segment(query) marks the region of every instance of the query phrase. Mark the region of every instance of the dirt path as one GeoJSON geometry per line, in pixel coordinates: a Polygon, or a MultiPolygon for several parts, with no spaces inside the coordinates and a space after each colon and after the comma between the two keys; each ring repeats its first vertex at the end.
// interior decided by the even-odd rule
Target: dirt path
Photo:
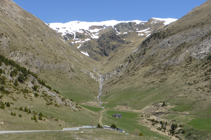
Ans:
{"type": "Polygon", "coordinates": [[[106,111],[105,107],[104,109],[100,111],[100,114],[99,123],[102,127],[103,126],[103,122],[102,121],[103,115],[106,111]]]}

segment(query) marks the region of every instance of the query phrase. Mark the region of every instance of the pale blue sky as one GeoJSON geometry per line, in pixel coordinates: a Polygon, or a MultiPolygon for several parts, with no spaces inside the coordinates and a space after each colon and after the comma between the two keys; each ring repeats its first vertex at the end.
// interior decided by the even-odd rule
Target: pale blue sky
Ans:
{"type": "Polygon", "coordinates": [[[36,16],[42,20],[47,23],[58,22],[67,22],[76,20],[83,21],[95,21],[116,20],[141,20],[146,21],[152,17],[165,18],[180,18],[183,16],[195,7],[200,5],[207,0],[12,0],[24,9],[29,12],[36,16]]]}

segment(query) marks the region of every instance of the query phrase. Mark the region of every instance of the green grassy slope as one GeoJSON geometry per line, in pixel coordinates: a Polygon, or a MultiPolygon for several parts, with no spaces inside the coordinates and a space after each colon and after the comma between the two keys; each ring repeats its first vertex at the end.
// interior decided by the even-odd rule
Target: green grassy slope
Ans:
{"type": "Polygon", "coordinates": [[[190,119],[195,117],[204,118],[210,118],[210,68],[210,28],[211,24],[209,18],[211,13],[210,9],[211,1],[207,1],[202,5],[198,7],[176,22],[153,34],[143,41],[138,50],[126,58],[123,64],[127,68],[119,68],[118,70],[125,74],[116,75],[106,81],[104,87],[104,94],[101,101],[105,102],[105,106],[114,108],[119,105],[124,106],[128,106],[141,112],[146,111],[146,107],[155,106],[160,103],[166,102],[168,104],[169,110],[162,109],[162,107],[151,111],[148,111],[150,115],[160,116],[165,118],[167,113],[178,116],[174,120],[170,118],[166,119],[170,122],[183,123],[187,125],[187,133],[183,135],[183,138],[187,136],[187,139],[196,138],[202,138],[203,133],[208,139],[210,131],[208,127],[202,123],[204,130],[197,130],[198,128],[193,125],[194,121],[189,123],[190,119]],[[192,133],[191,137],[188,133],[192,133]]]}

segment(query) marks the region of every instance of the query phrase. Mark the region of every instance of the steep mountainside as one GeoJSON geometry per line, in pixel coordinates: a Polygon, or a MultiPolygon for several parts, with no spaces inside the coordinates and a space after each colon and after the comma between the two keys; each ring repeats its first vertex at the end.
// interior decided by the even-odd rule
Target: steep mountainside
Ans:
{"type": "Polygon", "coordinates": [[[70,126],[81,125],[81,116],[84,116],[83,120],[89,120],[82,123],[88,123],[89,125],[90,121],[97,123],[92,116],[93,114],[85,110],[74,101],[63,96],[59,92],[48,85],[42,80],[34,73],[19,65],[13,61],[8,59],[1,55],[0,56],[0,112],[1,116],[0,121],[0,130],[14,130],[51,129],[60,129],[68,125],[70,126]],[[72,118],[67,120],[67,116],[72,118]]]}
{"type": "Polygon", "coordinates": [[[55,30],[62,35],[66,41],[70,43],[68,44],[78,49],[82,52],[81,53],[94,59],[101,62],[103,64],[102,68],[100,65],[99,69],[103,74],[118,66],[120,62],[124,60],[125,57],[138,48],[139,44],[147,37],[152,33],[177,20],[176,19],[166,18],[167,19],[156,18],[152,18],[148,21],[140,21],[136,20],[132,21],[117,21],[111,20],[113,21],[93,22],[85,22],[73,21],[66,23],[52,23],[48,24],[51,28],[55,30]]]}
{"type": "Polygon", "coordinates": [[[205,127],[204,120],[211,117],[210,110],[211,100],[210,91],[211,65],[210,61],[211,47],[211,9],[210,11],[211,1],[209,0],[200,6],[195,8],[185,16],[161,30],[154,33],[144,40],[137,51],[132,54],[115,70],[106,75],[107,79],[106,83],[104,86],[104,97],[103,101],[113,106],[120,105],[125,106],[130,106],[137,109],[142,109],[142,113],[146,115],[150,114],[157,116],[157,119],[162,118],[168,118],[168,120],[174,119],[176,123],[186,123],[186,128],[190,134],[185,138],[190,139],[208,139],[210,131],[206,130],[196,130],[200,128],[194,123],[201,123],[201,129],[205,127]],[[166,102],[171,109],[166,110],[158,103],[166,102]]]}
{"type": "Polygon", "coordinates": [[[96,75],[93,71],[94,66],[96,62],[80,53],[77,49],[68,45],[62,37],[50,28],[42,21],[38,19],[38,18],[27,12],[18,6],[11,0],[4,0],[0,2],[0,41],[0,53],[9,58],[17,62],[28,69],[36,73],[44,79],[45,79],[45,82],[63,91],[71,98],[71,94],[75,95],[74,92],[81,96],[82,93],[85,92],[90,93],[83,99],[91,99],[98,94],[98,85],[97,81],[91,78],[90,75],[96,75]]]}
{"type": "Polygon", "coordinates": [[[195,8],[179,20],[171,19],[152,18],[147,21],[120,21],[86,22],[73,21],[68,23],[54,23],[46,24],[31,14],[27,12],[18,6],[11,0],[0,0],[0,103],[0,129],[4,130],[13,128],[16,129],[47,129],[51,128],[60,129],[67,126],[94,125],[99,121],[99,124],[113,125],[117,124],[120,129],[124,129],[133,135],[146,136],[143,138],[150,139],[176,138],[181,139],[210,139],[211,95],[211,60],[211,0],[209,0],[200,6],[195,8]],[[116,118],[112,117],[115,113],[122,114],[122,118],[116,118]],[[102,101],[103,108],[96,107],[102,101]],[[76,103],[83,104],[83,108],[76,103]]]}

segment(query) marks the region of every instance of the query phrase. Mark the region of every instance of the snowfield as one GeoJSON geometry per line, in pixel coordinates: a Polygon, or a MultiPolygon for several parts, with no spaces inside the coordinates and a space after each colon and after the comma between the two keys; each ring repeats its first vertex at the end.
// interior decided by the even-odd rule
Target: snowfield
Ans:
{"type": "MultiPolygon", "coordinates": [[[[125,32],[118,32],[116,28],[115,29],[114,26],[120,23],[125,23],[134,22],[137,24],[145,24],[149,21],[133,20],[129,21],[125,21],[107,20],[109,21],[96,22],[76,21],[72,21],[65,23],[51,23],[47,24],[47,25],[58,33],[60,33],[64,36],[68,34],[70,34],[74,36],[71,42],[73,44],[78,44],[77,49],[80,49],[83,43],[93,39],[98,39],[100,36],[100,32],[104,30],[109,27],[113,27],[113,28],[116,32],[116,35],[125,34],[129,34],[127,33],[131,31],[125,32]],[[84,38],[78,38],[76,37],[76,33],[82,33],[87,36],[84,38]]],[[[167,25],[171,23],[176,21],[178,19],[168,18],[151,18],[152,20],[151,24],[154,24],[158,22],[158,21],[162,21],[164,25],[167,25]]],[[[148,37],[151,35],[152,31],[149,27],[148,28],[140,30],[137,27],[136,31],[138,34],[138,36],[143,36],[148,37]]],[[[84,55],[89,56],[88,52],[79,51],[84,55]]],[[[68,36],[67,39],[69,40],[68,36]]]]}
{"type": "MultiPolygon", "coordinates": [[[[148,21],[134,20],[129,21],[125,21],[107,20],[109,21],[95,22],[77,21],[72,21],[65,23],[52,23],[46,24],[51,28],[59,33],[62,33],[62,35],[70,34],[75,35],[76,32],[83,33],[87,33],[87,30],[90,33],[95,33],[93,34],[92,35],[94,40],[98,38],[98,35],[96,33],[99,33],[100,30],[104,30],[107,27],[112,26],[112,27],[120,23],[136,22],[134,23],[139,24],[144,24],[148,21]],[[92,29],[89,28],[93,26],[99,27],[98,28],[92,29]]],[[[171,23],[176,21],[178,19],[170,18],[151,18],[155,20],[150,24],[156,23],[156,21],[164,21],[164,25],[167,25],[171,23]]]]}
{"type": "Polygon", "coordinates": [[[116,25],[117,24],[121,23],[136,22],[134,23],[139,24],[146,21],[135,20],[129,21],[119,21],[113,20],[109,20],[107,21],[97,22],[93,22],[77,21],[71,21],[67,23],[50,23],[48,24],[51,29],[52,27],[52,29],[57,31],[58,33],[62,33],[62,35],[65,35],[69,33],[70,34],[74,34],[75,32],[84,33],[84,30],[88,30],[91,33],[95,33],[100,31],[101,30],[106,29],[103,27],[108,26],[112,26],[112,27],[116,25]],[[99,29],[90,29],[91,26],[101,26],[101,28],[99,29]]]}

